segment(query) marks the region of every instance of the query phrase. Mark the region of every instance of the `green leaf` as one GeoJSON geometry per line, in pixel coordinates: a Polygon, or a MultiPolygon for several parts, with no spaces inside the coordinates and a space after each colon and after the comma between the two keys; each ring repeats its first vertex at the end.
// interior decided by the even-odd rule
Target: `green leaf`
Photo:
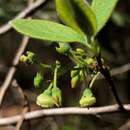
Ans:
{"type": "Polygon", "coordinates": [[[55,0],[56,5],[56,9],[58,14],[60,18],[66,25],[70,26],[79,32],[82,33],[82,31],[79,26],[77,22],[75,17],[75,13],[71,3],[70,0],[55,0]]]}
{"type": "Polygon", "coordinates": [[[59,16],[64,23],[70,26],[76,30],[81,33],[86,33],[88,36],[89,34],[93,35],[93,34],[96,30],[96,19],[95,15],[91,9],[88,3],[84,0],[56,0],[56,8],[59,16]]]}
{"type": "Polygon", "coordinates": [[[43,20],[34,20],[24,19],[21,19],[17,20],[13,20],[11,23],[12,27],[18,31],[19,32],[25,35],[29,36],[33,38],[44,40],[60,42],[78,42],[84,44],[86,44],[87,40],[86,41],[86,37],[85,37],[74,30],[72,28],[65,26],[64,25],[49,21],[43,20]]]}
{"type": "Polygon", "coordinates": [[[97,22],[97,32],[95,33],[97,33],[101,30],[108,20],[112,13],[112,12],[118,1],[119,0],[93,0],[92,2],[92,6],[91,6],[96,16],[97,22]]]}

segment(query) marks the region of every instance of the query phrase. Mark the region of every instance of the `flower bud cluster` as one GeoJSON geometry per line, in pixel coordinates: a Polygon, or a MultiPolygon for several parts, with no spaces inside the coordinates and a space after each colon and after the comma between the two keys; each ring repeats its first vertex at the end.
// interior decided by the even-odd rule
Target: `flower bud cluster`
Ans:
{"type": "Polygon", "coordinates": [[[36,61],[36,57],[34,53],[29,51],[27,51],[26,55],[22,55],[20,58],[20,61],[28,64],[34,64],[36,61]]]}
{"type": "Polygon", "coordinates": [[[78,83],[82,80],[83,80],[83,72],[81,68],[80,70],[80,65],[76,65],[78,66],[75,66],[73,70],[71,70],[71,87],[74,88],[75,88],[78,83]]]}

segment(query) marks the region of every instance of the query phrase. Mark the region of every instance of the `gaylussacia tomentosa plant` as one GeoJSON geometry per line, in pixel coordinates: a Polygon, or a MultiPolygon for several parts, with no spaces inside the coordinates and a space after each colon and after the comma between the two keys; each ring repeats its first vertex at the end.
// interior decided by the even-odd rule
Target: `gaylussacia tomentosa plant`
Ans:
{"type": "MultiPolygon", "coordinates": [[[[56,23],[51,21],[34,19],[19,19],[11,21],[12,27],[19,32],[30,37],[42,40],[46,40],[52,42],[57,42],[58,46],[55,50],[62,55],[66,55],[71,59],[74,64],[73,68],[70,68],[71,84],[72,88],[75,88],[80,81],[85,85],[85,89],[82,96],[79,101],[80,107],[90,107],[96,103],[96,98],[92,91],[92,87],[99,73],[103,74],[109,83],[117,101],[121,107],[121,103],[118,97],[112,80],[107,67],[104,65],[104,61],[101,57],[101,53],[99,45],[96,37],[99,31],[103,28],[105,24],[108,20],[118,0],[92,0],[91,3],[88,3],[87,0],[55,0],[56,9],[57,13],[63,24],[56,23]],[[74,49],[70,45],[75,43],[76,44],[80,44],[82,48],[78,48],[74,49]],[[91,75],[91,80],[89,83],[86,76],[91,75]]],[[[32,52],[27,52],[27,54],[22,56],[20,60],[29,64],[38,64],[40,69],[34,78],[34,86],[39,89],[42,85],[44,80],[44,69],[51,69],[54,74],[54,77],[50,83],[47,89],[38,96],[36,103],[42,107],[46,108],[50,108],[55,106],[60,107],[62,103],[62,94],[60,89],[57,84],[58,77],[62,74],[59,74],[63,64],[58,61],[55,62],[55,65],[49,65],[42,63],[38,62],[34,53],[32,52]]]]}

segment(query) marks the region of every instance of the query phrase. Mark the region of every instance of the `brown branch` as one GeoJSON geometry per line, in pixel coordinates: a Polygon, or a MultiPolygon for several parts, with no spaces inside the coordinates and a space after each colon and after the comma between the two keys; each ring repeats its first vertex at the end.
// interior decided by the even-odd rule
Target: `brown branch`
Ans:
{"type": "MultiPolygon", "coordinates": [[[[121,66],[110,70],[111,77],[112,76],[114,76],[122,74],[128,72],[130,69],[130,63],[126,63],[128,64],[125,64],[121,66]]],[[[103,79],[104,78],[101,74],[96,78],[99,79],[103,79]]],[[[90,77],[89,79],[91,79],[90,77]]]]}
{"type": "Polygon", "coordinates": [[[24,107],[21,115],[21,117],[17,122],[17,124],[15,130],[20,130],[21,127],[23,123],[25,114],[28,112],[28,108],[26,106],[25,109],[24,107]]]}
{"type": "Polygon", "coordinates": [[[111,70],[110,72],[112,76],[118,75],[126,72],[130,70],[130,63],[127,63],[127,64],[120,66],[122,67],[118,67],[116,68],[111,70]]]}
{"type": "MultiPolygon", "coordinates": [[[[18,84],[16,80],[13,80],[12,82],[12,86],[16,88],[17,88],[19,94],[22,98],[22,102],[23,100],[22,105],[23,109],[21,117],[18,121],[16,126],[15,130],[20,130],[21,127],[23,123],[25,114],[29,111],[30,111],[30,107],[28,99],[24,93],[22,89],[18,84]]],[[[30,127],[30,122],[28,122],[29,125],[28,126],[30,127]]],[[[28,128],[30,129],[32,128],[28,128]]]]}
{"type": "MultiPolygon", "coordinates": [[[[27,16],[35,10],[36,12],[37,8],[38,10],[40,6],[46,2],[46,0],[37,0],[37,1],[31,4],[29,4],[31,5],[27,7],[14,18],[14,19],[18,19],[23,18],[27,16]]],[[[1,27],[0,28],[0,35],[5,33],[11,29],[11,25],[8,23],[10,22],[7,23],[1,27]]]]}
{"type": "Polygon", "coordinates": [[[101,54],[100,54],[95,58],[97,58],[98,66],[99,70],[101,73],[105,78],[108,83],[112,93],[113,93],[113,95],[116,101],[119,106],[120,110],[125,111],[125,110],[119,97],[114,83],[110,73],[107,67],[104,66],[101,59],[101,54]]]}
{"type": "Polygon", "coordinates": [[[1,106],[4,95],[9,86],[16,71],[16,67],[19,63],[19,59],[22,54],[24,51],[26,47],[29,40],[29,38],[28,37],[24,37],[20,46],[16,53],[16,54],[12,63],[12,67],[10,67],[5,79],[0,89],[0,106],[1,106]]]}
{"type": "MultiPolygon", "coordinates": [[[[12,83],[13,86],[16,87],[23,100],[23,105],[22,103],[23,108],[21,117],[18,121],[16,125],[16,126],[15,130],[20,130],[22,125],[24,121],[24,117],[27,112],[30,111],[30,107],[28,99],[24,93],[22,89],[18,84],[16,80],[13,80],[12,83]]],[[[32,6],[31,5],[33,2],[33,0],[28,0],[28,6],[32,6]]],[[[29,120],[28,123],[28,127],[29,125],[28,129],[31,129],[31,125],[29,120]]]]}
{"type": "MultiPolygon", "coordinates": [[[[119,107],[116,103],[116,105],[112,105],[100,107],[94,107],[87,109],[89,108],[80,108],[76,107],[62,108],[47,109],[39,110],[34,111],[26,113],[24,119],[27,120],[34,119],[46,116],[52,116],[67,115],[88,115],[103,114],[108,114],[112,113],[121,112],[119,109],[119,107]]],[[[0,126],[5,125],[7,125],[17,123],[17,122],[21,117],[21,115],[17,115],[15,116],[8,117],[2,118],[0,118],[0,126]]],[[[127,105],[124,105],[125,110],[130,111],[130,104],[125,104],[127,105]]]]}

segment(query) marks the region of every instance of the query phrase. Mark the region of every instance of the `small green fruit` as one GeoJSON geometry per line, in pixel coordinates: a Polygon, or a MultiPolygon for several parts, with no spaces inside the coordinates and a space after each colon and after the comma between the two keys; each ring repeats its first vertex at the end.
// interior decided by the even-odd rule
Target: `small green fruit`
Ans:
{"type": "Polygon", "coordinates": [[[55,104],[53,99],[51,95],[51,90],[45,90],[44,92],[37,97],[37,102],[36,100],[37,105],[38,105],[44,108],[52,108],[55,104]]]}
{"type": "Polygon", "coordinates": [[[95,104],[96,102],[96,98],[94,97],[82,97],[79,102],[81,107],[89,107],[95,104]]]}
{"type": "Polygon", "coordinates": [[[52,97],[55,101],[56,104],[54,104],[58,107],[60,107],[62,102],[62,94],[61,90],[57,87],[53,87],[55,88],[52,88],[52,97]]]}
{"type": "Polygon", "coordinates": [[[79,102],[81,107],[89,107],[95,104],[96,103],[96,99],[93,94],[91,90],[92,89],[86,88],[83,93],[83,95],[80,100],[79,102]]]}

